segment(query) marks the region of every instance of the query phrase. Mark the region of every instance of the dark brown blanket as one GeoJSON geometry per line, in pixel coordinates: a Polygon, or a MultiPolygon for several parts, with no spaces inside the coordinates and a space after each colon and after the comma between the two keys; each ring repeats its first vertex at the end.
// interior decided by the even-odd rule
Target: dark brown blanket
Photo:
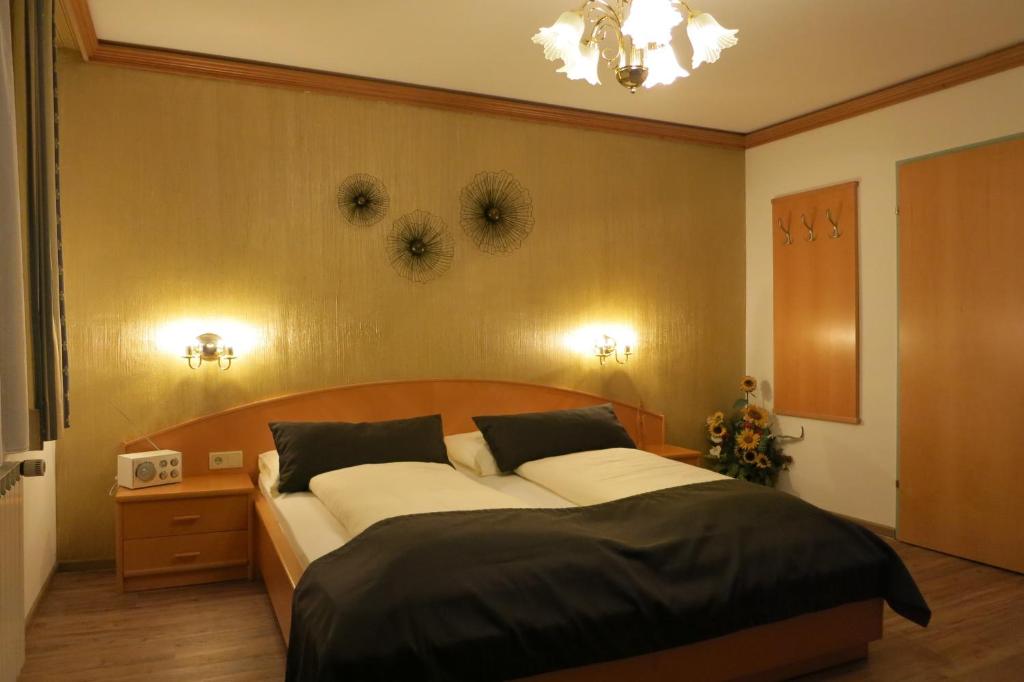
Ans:
{"type": "Polygon", "coordinates": [[[295,591],[287,671],[287,680],[484,680],[513,678],[666,649],[810,612],[882,596],[896,612],[924,626],[931,612],[902,562],[889,546],[874,534],[787,494],[733,480],[677,487],[593,506],[564,509],[491,510],[424,514],[386,519],[309,566],[295,591]]]}

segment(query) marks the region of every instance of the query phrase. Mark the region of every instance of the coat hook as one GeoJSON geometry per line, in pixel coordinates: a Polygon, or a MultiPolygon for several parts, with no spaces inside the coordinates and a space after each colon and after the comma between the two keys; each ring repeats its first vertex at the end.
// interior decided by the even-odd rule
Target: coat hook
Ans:
{"type": "Polygon", "coordinates": [[[832,232],[829,236],[833,239],[841,237],[842,233],[839,228],[839,224],[837,220],[833,219],[830,208],[826,208],[826,216],[832,226],[832,232]]]}
{"type": "Polygon", "coordinates": [[[808,232],[807,241],[812,242],[816,239],[814,232],[813,225],[808,223],[804,214],[802,214],[801,219],[805,228],[808,232]]]}
{"type": "Polygon", "coordinates": [[[792,239],[791,235],[790,228],[784,226],[781,216],[778,220],[778,225],[779,229],[783,232],[784,236],[783,245],[788,245],[792,244],[792,239]]]}

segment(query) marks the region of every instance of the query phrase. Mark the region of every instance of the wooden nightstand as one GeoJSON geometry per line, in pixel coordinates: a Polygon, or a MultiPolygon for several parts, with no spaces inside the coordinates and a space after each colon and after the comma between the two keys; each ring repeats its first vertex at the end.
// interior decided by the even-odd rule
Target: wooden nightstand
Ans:
{"type": "Polygon", "coordinates": [[[700,466],[701,462],[701,453],[698,451],[669,444],[660,445],[648,447],[646,451],[677,461],[682,462],[696,466],[700,466]]]}
{"type": "Polygon", "coordinates": [[[248,475],[240,473],[187,477],[180,483],[133,490],[119,487],[116,497],[116,549],[118,581],[123,591],[131,591],[246,578],[252,578],[252,497],[254,488],[248,475]]]}

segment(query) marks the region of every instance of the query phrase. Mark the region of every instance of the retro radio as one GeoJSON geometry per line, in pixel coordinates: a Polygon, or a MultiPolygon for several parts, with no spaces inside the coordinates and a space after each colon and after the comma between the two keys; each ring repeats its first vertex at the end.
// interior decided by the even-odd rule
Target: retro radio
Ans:
{"type": "Polygon", "coordinates": [[[182,478],[182,456],[180,452],[171,450],[156,450],[146,452],[118,455],[117,483],[121,486],[133,489],[180,482],[182,478]]]}

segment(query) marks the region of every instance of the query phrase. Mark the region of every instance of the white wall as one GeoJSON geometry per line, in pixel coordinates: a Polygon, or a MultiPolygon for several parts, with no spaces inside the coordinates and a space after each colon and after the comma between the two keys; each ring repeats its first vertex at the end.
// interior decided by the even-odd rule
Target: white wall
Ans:
{"type": "Polygon", "coordinates": [[[771,199],[776,196],[850,180],[859,180],[860,236],[860,313],[861,405],[862,425],[851,425],[785,417],[779,418],[784,433],[798,433],[801,425],[806,427],[806,440],[787,449],[797,462],[779,485],[817,505],[833,511],[888,526],[896,525],[897,505],[897,264],[896,161],[1024,131],[1024,67],[1006,72],[746,151],[747,298],[746,355],[748,373],[771,382],[773,368],[771,199]]]}
{"type": "Polygon", "coordinates": [[[24,600],[26,615],[36,601],[56,563],[56,492],[55,441],[45,442],[43,451],[27,452],[9,456],[9,460],[44,459],[46,463],[46,474],[42,477],[23,478],[24,548],[25,595],[24,600]]]}

